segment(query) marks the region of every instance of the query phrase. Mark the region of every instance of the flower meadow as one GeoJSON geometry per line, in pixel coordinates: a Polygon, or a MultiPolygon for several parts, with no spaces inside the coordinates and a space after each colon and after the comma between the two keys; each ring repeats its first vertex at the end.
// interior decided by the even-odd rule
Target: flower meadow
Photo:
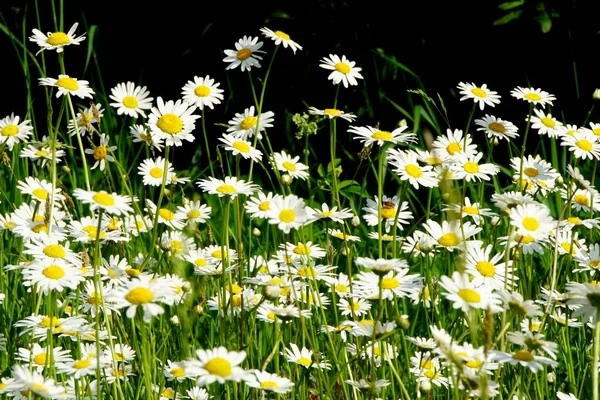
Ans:
{"type": "Polygon", "coordinates": [[[343,104],[364,81],[363,70],[348,54],[329,54],[313,61],[322,75],[313,78],[331,89],[330,100],[281,116],[266,108],[272,70],[285,67],[304,48],[278,27],[262,27],[223,47],[222,65],[227,74],[247,75],[248,85],[228,89],[250,92],[252,104],[236,104],[227,122],[211,120],[211,113],[230,98],[227,87],[199,67],[198,75],[182,78],[179,98],[169,99],[148,90],[149,83],[124,81],[112,87],[95,86],[70,69],[68,53],[86,45],[87,34],[77,22],[67,30],[41,26],[20,37],[1,26],[21,55],[28,88],[39,88],[44,95],[26,107],[0,111],[0,236],[0,399],[475,399],[599,399],[600,287],[595,280],[600,267],[599,226],[600,196],[595,184],[600,148],[600,124],[591,109],[585,121],[564,121],[560,116],[560,98],[540,88],[516,85],[510,93],[500,93],[484,84],[457,81],[455,101],[465,107],[460,126],[450,125],[442,97],[432,98],[420,88],[411,91],[423,104],[411,111],[397,106],[402,119],[394,126],[384,126],[343,104]],[[200,150],[188,169],[176,169],[177,151],[192,145],[200,150]],[[520,112],[523,118],[510,122],[494,112],[499,103],[520,112]],[[291,123],[282,140],[272,141],[274,132],[287,118],[291,123]],[[345,151],[345,140],[361,145],[358,154],[345,151]],[[326,150],[324,159],[311,150],[317,145],[326,150]]]}

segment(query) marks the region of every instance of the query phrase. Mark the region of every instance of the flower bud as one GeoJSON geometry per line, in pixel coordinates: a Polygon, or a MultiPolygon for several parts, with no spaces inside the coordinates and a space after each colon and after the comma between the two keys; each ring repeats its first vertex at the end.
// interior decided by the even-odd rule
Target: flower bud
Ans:
{"type": "Polygon", "coordinates": [[[354,226],[358,226],[360,223],[360,218],[356,215],[352,217],[351,224],[354,226]]]}
{"type": "Polygon", "coordinates": [[[261,233],[260,229],[259,229],[255,227],[256,228],[253,228],[252,232],[253,236],[258,237],[262,236],[261,235],[261,233]]]}
{"type": "Polygon", "coordinates": [[[594,100],[600,100],[600,89],[595,89],[595,91],[594,91],[592,96],[594,100]]]}
{"type": "Polygon", "coordinates": [[[178,326],[180,323],[179,319],[177,315],[173,315],[175,316],[171,317],[169,321],[174,325],[178,326]]]}

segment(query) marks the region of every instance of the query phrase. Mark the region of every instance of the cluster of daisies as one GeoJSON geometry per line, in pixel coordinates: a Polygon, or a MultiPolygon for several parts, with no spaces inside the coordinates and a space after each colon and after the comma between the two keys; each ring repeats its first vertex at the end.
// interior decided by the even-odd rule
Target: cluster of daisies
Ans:
{"type": "MultiPolygon", "coordinates": [[[[337,204],[313,204],[289,191],[292,182],[310,180],[309,166],[284,150],[266,155],[255,146],[275,123],[274,113],[253,105],[231,118],[218,144],[231,156],[270,166],[283,184],[281,195],[235,176],[198,178],[192,185],[228,210],[233,201],[243,205],[244,223],[273,227],[284,239],[263,253],[243,254],[243,245],[232,248],[228,238],[201,240],[219,210],[192,198],[162,197],[165,188],[178,185],[183,192],[192,178],[178,176],[168,157],[170,147],[194,141],[198,110],[212,109],[224,100],[224,91],[211,76],[195,77],[182,87],[180,100],[153,99],[146,87],[127,82],[116,85],[109,96],[116,115],[132,117],[131,140],[147,147],[152,156],[133,166],[143,186],[161,190],[156,200],[89,187],[67,189],[46,179],[28,176],[15,182],[20,203],[0,215],[0,232],[23,245],[22,255],[4,268],[37,305],[34,313],[13,323],[14,334],[28,339],[17,346],[0,333],[0,351],[11,350],[12,369],[0,379],[0,393],[21,400],[35,396],[60,399],[93,398],[106,391],[126,398],[131,381],[165,399],[206,399],[220,391],[214,383],[242,382],[263,392],[288,393],[298,390],[294,377],[310,376],[313,381],[329,375],[351,399],[363,392],[368,396],[390,395],[386,388],[397,383],[398,369],[412,376],[411,393],[457,390],[470,397],[491,398],[507,391],[495,380],[505,368],[515,368],[518,373],[559,370],[558,343],[547,335],[578,329],[597,330],[600,290],[593,279],[600,263],[600,246],[589,241],[599,222],[593,215],[600,210],[600,195],[577,167],[569,166],[563,175],[536,153],[511,157],[507,175],[512,188],[486,196],[486,182],[499,183],[500,167],[480,150],[472,133],[453,128],[439,135],[427,149],[419,149],[417,135],[403,125],[387,131],[370,126],[349,125],[348,131],[366,147],[379,146],[387,168],[400,180],[400,192],[365,197],[365,204],[354,210],[337,204]],[[290,337],[305,328],[306,319],[314,319],[318,341],[276,341],[261,360],[250,362],[247,351],[220,343],[195,350],[193,358],[168,355],[166,362],[152,366],[162,372],[160,382],[144,383],[143,361],[154,358],[137,350],[124,332],[127,326],[151,328],[156,320],[169,319],[169,327],[179,326],[178,305],[191,307],[200,286],[207,310],[218,321],[247,321],[251,315],[258,330],[280,332],[290,337]],[[406,191],[435,190],[450,192],[456,186],[466,193],[423,220],[416,217],[406,191]],[[539,269],[548,278],[540,293],[525,290],[536,272],[522,261],[524,255],[552,261],[539,269]],[[430,323],[415,336],[405,336],[419,312],[430,323]],[[442,312],[456,315],[453,329],[436,324],[442,312]],[[324,246],[295,234],[310,230],[322,234],[324,246]],[[545,200],[553,193],[564,203],[558,214],[550,209],[545,200]],[[187,266],[191,274],[175,274],[171,267],[175,261],[187,266]],[[286,361],[275,373],[269,365],[274,356],[286,361]],[[505,322],[500,332],[493,332],[493,320],[505,322]],[[376,243],[380,247],[379,257],[367,256],[376,243]],[[335,265],[334,260],[346,260],[346,265],[335,265]]],[[[92,158],[89,169],[106,170],[119,163],[118,149],[101,129],[106,110],[86,81],[65,75],[40,79],[39,84],[56,89],[56,97],[92,99],[91,105],[71,117],[66,131],[79,142],[82,157],[92,158]],[[84,149],[81,138],[88,136],[90,147],[84,149]]],[[[582,127],[562,123],[544,110],[556,97],[539,89],[517,87],[510,95],[530,103],[525,130],[559,141],[576,161],[600,159],[600,123],[582,127]]],[[[33,123],[13,114],[0,120],[0,149],[17,150],[39,168],[54,167],[68,156],[62,143],[48,137],[32,141],[33,123]]],[[[260,68],[265,51],[259,37],[243,37],[225,55],[226,70],[260,68]]],[[[487,136],[491,150],[520,136],[517,124],[486,114],[473,120],[477,131],[487,136]]],[[[333,85],[354,86],[364,77],[354,61],[332,54],[320,61],[333,85]]],[[[44,50],[64,51],[65,46],[80,44],[86,37],[75,35],[77,23],[67,33],[34,31],[30,39],[44,50]]],[[[473,113],[499,104],[501,96],[484,85],[459,83],[461,99],[474,101],[473,113]]],[[[326,120],[340,119],[353,124],[357,115],[333,108],[309,108],[309,112],[326,120]]],[[[286,33],[263,28],[260,33],[285,49],[302,50],[286,33]]],[[[559,399],[575,399],[576,387],[553,389],[559,399]]],[[[14,302],[0,293],[0,302],[14,302]]]]}

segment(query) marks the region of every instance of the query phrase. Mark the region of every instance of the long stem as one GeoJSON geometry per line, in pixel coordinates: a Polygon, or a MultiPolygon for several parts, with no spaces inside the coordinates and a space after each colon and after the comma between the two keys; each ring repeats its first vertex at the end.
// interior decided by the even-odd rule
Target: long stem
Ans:
{"type": "Polygon", "coordinates": [[[207,159],[211,173],[211,176],[215,176],[214,172],[212,159],[210,154],[210,150],[206,128],[205,119],[205,115],[204,108],[202,108],[201,113],[201,120],[202,130],[205,142],[207,159]]]}
{"type": "Polygon", "coordinates": [[[592,378],[593,396],[593,400],[599,400],[598,373],[599,362],[600,340],[600,319],[598,318],[600,313],[597,312],[595,330],[593,349],[594,354],[593,355],[592,378]]]}
{"type": "Polygon", "coordinates": [[[526,144],[528,135],[530,129],[532,112],[534,107],[531,102],[527,122],[522,144],[520,158],[520,164],[519,179],[518,184],[521,188],[524,194],[527,188],[527,185],[523,185],[523,175],[524,157],[526,148],[526,144]]]}

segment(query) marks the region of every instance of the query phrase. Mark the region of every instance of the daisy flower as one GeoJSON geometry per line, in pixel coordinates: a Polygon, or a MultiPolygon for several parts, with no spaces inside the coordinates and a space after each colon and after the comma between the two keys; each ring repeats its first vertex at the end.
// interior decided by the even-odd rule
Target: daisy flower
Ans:
{"type": "Polygon", "coordinates": [[[279,30],[273,31],[268,28],[264,27],[259,30],[266,38],[272,39],[275,43],[275,45],[283,45],[284,48],[290,47],[295,55],[296,50],[302,50],[302,46],[290,39],[289,35],[279,30]]]}
{"type": "Polygon", "coordinates": [[[340,298],[338,301],[337,306],[340,311],[342,315],[350,315],[353,317],[357,316],[358,317],[366,315],[371,308],[371,303],[364,299],[348,297],[349,298],[340,298]]]}
{"type": "Polygon", "coordinates": [[[338,223],[343,224],[343,220],[354,216],[350,209],[344,208],[338,211],[336,206],[330,208],[326,203],[322,203],[320,208],[307,208],[308,218],[310,222],[322,219],[330,219],[334,222],[338,223]]]}
{"type": "MultiPolygon", "coordinates": [[[[408,209],[408,201],[399,202],[398,196],[389,197],[383,194],[383,201],[381,205],[381,217],[382,221],[385,221],[384,227],[385,232],[388,233],[395,222],[398,229],[403,229],[403,225],[407,225],[414,215],[408,209]]],[[[379,224],[379,200],[376,194],[373,199],[366,199],[366,206],[361,209],[366,213],[363,217],[369,226],[374,226],[379,224]]]]}
{"type": "Polygon", "coordinates": [[[507,339],[512,343],[521,346],[525,346],[535,355],[539,354],[543,355],[544,353],[556,361],[557,356],[558,344],[544,340],[544,337],[541,333],[529,331],[524,332],[509,332],[507,335],[507,339]]]}
{"type": "Polygon", "coordinates": [[[72,361],[71,359],[69,350],[65,350],[61,347],[48,348],[42,347],[38,344],[34,343],[31,349],[19,348],[14,359],[27,363],[31,362],[31,366],[35,368],[38,372],[42,372],[44,368],[48,368],[54,366],[54,363],[72,361]]]}
{"type": "Polygon", "coordinates": [[[148,121],[148,125],[153,133],[158,137],[165,140],[165,146],[181,146],[184,140],[192,142],[196,139],[191,132],[195,129],[195,122],[200,116],[191,114],[195,111],[196,107],[180,100],[174,101],[170,100],[165,103],[161,97],[157,97],[157,107],[152,107],[148,121]]]}
{"type": "Polygon", "coordinates": [[[164,139],[155,134],[148,130],[147,126],[141,125],[132,125],[130,128],[130,133],[132,137],[132,141],[135,143],[142,142],[146,143],[150,148],[162,151],[164,139]]]}
{"type": "Polygon", "coordinates": [[[211,78],[207,75],[206,77],[201,77],[195,76],[194,79],[187,82],[182,89],[183,100],[188,103],[196,106],[198,109],[203,110],[205,106],[209,107],[212,110],[216,104],[220,104],[224,98],[223,94],[224,90],[219,89],[220,83],[215,83],[215,80],[211,78]]]}
{"type": "Polygon", "coordinates": [[[486,134],[488,138],[506,139],[508,141],[519,136],[518,133],[518,127],[511,122],[486,114],[484,118],[475,120],[475,125],[478,125],[477,131],[482,131],[486,134]]]}
{"type": "Polygon", "coordinates": [[[56,95],[57,98],[63,95],[70,94],[82,98],[82,99],[88,97],[92,98],[95,92],[88,86],[89,82],[85,80],[77,80],[76,78],[72,78],[67,75],[60,74],[58,79],[52,78],[39,78],[40,85],[45,86],[49,86],[58,88],[56,95]]]}
{"type": "Polygon", "coordinates": [[[104,112],[100,103],[94,104],[92,103],[91,107],[85,109],[79,110],[77,115],[77,119],[71,119],[68,124],[68,129],[67,131],[70,136],[73,136],[77,133],[82,136],[89,132],[93,130],[92,124],[96,124],[100,122],[104,112]],[[77,130],[76,132],[75,125],[77,125],[77,130]]]}
{"type": "Polygon", "coordinates": [[[143,321],[148,324],[153,317],[164,313],[164,309],[155,302],[162,300],[167,292],[167,288],[163,285],[162,281],[157,280],[151,276],[147,275],[139,275],[138,277],[127,282],[123,285],[114,287],[106,301],[114,303],[115,308],[122,308],[127,307],[126,316],[133,319],[139,306],[143,312],[143,321]]]}
{"type": "Polygon", "coordinates": [[[308,220],[308,216],[304,202],[304,200],[292,194],[283,197],[281,196],[275,196],[270,203],[270,209],[267,211],[266,216],[271,224],[276,224],[284,233],[288,233],[292,229],[297,229],[305,224],[308,220]]]}
{"type": "Polygon", "coordinates": [[[85,152],[87,154],[92,154],[95,161],[94,165],[91,168],[92,170],[98,167],[101,171],[105,170],[106,162],[114,162],[114,158],[108,153],[114,152],[117,148],[117,146],[108,146],[108,144],[110,137],[105,134],[101,134],[100,139],[100,144],[92,149],[86,149],[85,152]]]}
{"type": "Polygon", "coordinates": [[[566,289],[568,294],[567,305],[573,310],[571,315],[575,318],[583,314],[583,321],[590,321],[593,325],[597,322],[600,311],[600,285],[589,283],[579,283],[570,281],[566,285],[566,289]]]}
{"type": "Polygon", "coordinates": [[[279,171],[285,172],[294,178],[305,180],[309,177],[308,166],[307,166],[297,161],[301,158],[298,156],[293,157],[284,151],[280,152],[276,152],[273,154],[275,163],[279,171]]]}
{"type": "MultiPolygon", "coordinates": [[[[48,137],[44,136],[41,142],[29,143],[26,147],[22,149],[19,155],[22,158],[27,158],[31,160],[35,161],[35,163],[43,168],[47,165],[48,161],[52,161],[52,155],[49,143],[48,142],[48,137]]],[[[62,162],[62,159],[66,154],[64,150],[60,149],[56,149],[55,154],[55,159],[57,164],[62,162]]],[[[63,144],[57,141],[57,146],[61,146],[63,144]]]]}
{"type": "Polygon", "coordinates": [[[254,105],[245,109],[243,113],[236,113],[234,118],[229,121],[229,125],[227,132],[232,134],[236,138],[242,140],[247,140],[252,137],[258,132],[258,139],[262,138],[261,132],[268,128],[273,127],[274,113],[270,111],[261,113],[259,119],[255,115],[255,110],[254,105]]]}
{"type": "Polygon", "coordinates": [[[452,160],[456,159],[461,154],[471,155],[477,153],[477,146],[472,143],[472,136],[468,134],[463,138],[463,131],[458,129],[453,130],[447,128],[446,135],[440,135],[434,140],[433,147],[436,152],[438,157],[442,160],[444,160],[448,158],[452,160]]]}
{"type": "Polygon", "coordinates": [[[187,398],[191,400],[208,400],[213,397],[208,395],[210,394],[206,391],[206,389],[198,387],[199,386],[195,386],[190,389],[186,391],[187,395],[186,399],[187,398]]]}
{"type": "Polygon", "coordinates": [[[242,73],[246,70],[250,71],[252,67],[260,68],[261,66],[259,62],[263,58],[257,53],[265,53],[264,51],[259,49],[263,46],[263,42],[257,37],[253,37],[244,36],[235,43],[235,50],[223,50],[226,56],[222,61],[230,64],[226,68],[225,70],[234,69],[240,66],[242,73]]]}
{"type": "Polygon", "coordinates": [[[350,126],[347,132],[355,134],[354,139],[357,139],[364,143],[365,147],[376,143],[377,145],[382,146],[386,143],[401,144],[413,143],[416,142],[416,137],[415,133],[403,132],[409,127],[405,126],[401,126],[392,131],[383,131],[370,126],[362,127],[350,126]]]}
{"type": "Polygon", "coordinates": [[[256,162],[260,161],[262,157],[262,152],[252,146],[252,145],[249,141],[238,139],[232,134],[222,134],[224,135],[218,139],[225,144],[223,146],[227,151],[231,151],[234,156],[241,155],[245,159],[250,159],[256,162]]]}
{"type": "MultiPolygon", "coordinates": [[[[166,225],[171,228],[176,230],[180,230],[184,228],[185,224],[183,216],[180,213],[178,216],[175,212],[168,208],[164,207],[158,209],[158,222],[166,225]]],[[[154,217],[157,213],[157,207],[155,203],[148,199],[146,201],[146,209],[147,213],[154,217]]]]}
{"type": "Polygon", "coordinates": [[[549,113],[545,113],[537,109],[534,109],[535,116],[531,116],[530,121],[532,129],[536,129],[540,135],[546,135],[551,138],[555,138],[560,135],[563,124],[555,118],[549,113]]]}
{"type": "Polygon", "coordinates": [[[0,119],[0,145],[6,145],[8,149],[12,151],[14,145],[18,143],[27,141],[33,130],[30,120],[24,120],[20,122],[20,117],[11,113],[11,115],[4,118],[0,119]]]}
{"type": "Polygon", "coordinates": [[[503,253],[497,253],[492,256],[493,244],[485,247],[481,245],[477,245],[469,247],[466,259],[465,272],[471,276],[473,285],[476,287],[483,285],[487,285],[496,290],[500,290],[506,288],[510,288],[516,285],[516,281],[519,277],[513,276],[514,270],[512,266],[512,259],[505,263],[503,253]]]}
{"type": "Polygon", "coordinates": [[[288,348],[284,348],[284,350],[281,354],[285,356],[288,362],[297,364],[302,366],[305,368],[330,369],[330,364],[326,360],[322,360],[317,361],[313,359],[313,351],[308,349],[304,347],[301,350],[297,344],[291,343],[288,348]]]}
{"type": "Polygon", "coordinates": [[[255,378],[246,380],[246,384],[251,387],[260,389],[267,392],[280,393],[287,393],[293,390],[294,384],[289,378],[281,377],[276,374],[258,370],[253,372],[255,378]]]}
{"type": "Polygon", "coordinates": [[[416,153],[411,151],[404,152],[394,149],[388,150],[387,159],[388,163],[394,167],[393,171],[396,172],[402,181],[408,181],[417,190],[420,186],[427,187],[438,187],[439,181],[431,165],[420,166],[417,161],[418,157],[416,153]]]}
{"type": "MultiPolygon", "coordinates": [[[[57,399],[64,399],[68,398],[67,393],[65,388],[56,384],[53,378],[46,379],[39,372],[33,371],[31,373],[28,367],[20,365],[13,365],[12,370],[13,375],[16,384],[20,385],[20,393],[25,393],[38,395],[44,398],[57,399]]],[[[31,397],[30,395],[24,397],[24,398],[31,397]]]]}
{"type": "Polygon", "coordinates": [[[474,225],[469,222],[463,222],[461,227],[461,221],[456,220],[449,222],[443,220],[441,225],[433,220],[428,220],[423,226],[429,235],[435,240],[438,247],[443,247],[450,251],[457,249],[463,250],[467,244],[464,241],[480,232],[483,229],[474,225]]]}
{"type": "Polygon", "coordinates": [[[490,309],[494,312],[498,312],[502,310],[499,304],[499,300],[496,295],[492,293],[492,288],[484,285],[477,287],[472,283],[468,275],[455,271],[451,278],[447,276],[441,276],[439,284],[444,290],[443,296],[453,303],[453,308],[460,309],[466,313],[473,309],[490,309]]]}
{"type": "Polygon", "coordinates": [[[224,346],[220,346],[213,349],[206,350],[200,349],[196,351],[196,359],[189,360],[185,362],[185,368],[191,370],[194,375],[198,376],[197,381],[197,386],[205,386],[216,381],[220,384],[230,381],[239,382],[243,380],[247,380],[249,372],[239,366],[246,358],[246,351],[228,351],[224,346]]]}
{"type": "Polygon", "coordinates": [[[435,248],[436,242],[431,236],[421,231],[416,230],[411,236],[407,236],[402,246],[402,250],[404,253],[416,255],[425,256],[431,254],[435,252],[435,248]]]}
{"type": "Polygon", "coordinates": [[[85,35],[77,36],[76,37],[75,32],[79,24],[76,21],[66,33],[61,31],[44,33],[37,29],[32,29],[33,36],[29,36],[29,40],[36,43],[41,48],[36,55],[45,50],[56,50],[57,54],[63,52],[64,48],[69,45],[78,45],[85,40],[85,35]]]}
{"type": "Polygon", "coordinates": [[[73,192],[73,196],[85,204],[90,204],[90,210],[100,209],[110,214],[123,215],[134,212],[130,205],[131,201],[131,197],[120,195],[113,193],[111,194],[105,191],[88,191],[78,188],[73,192]]]}
{"type": "Polygon", "coordinates": [[[197,223],[206,223],[210,219],[210,215],[212,211],[212,207],[205,204],[201,204],[200,200],[193,201],[185,200],[183,206],[177,206],[176,218],[183,220],[187,219],[188,224],[197,223]]]}
{"type": "Polygon", "coordinates": [[[587,158],[596,160],[600,159],[600,145],[599,140],[600,136],[596,136],[592,133],[585,131],[580,132],[576,132],[573,136],[567,135],[561,137],[561,146],[567,146],[569,150],[573,153],[576,158],[585,160],[587,158]]]}
{"type": "Polygon", "coordinates": [[[31,195],[33,200],[43,203],[51,198],[51,192],[54,197],[55,201],[59,202],[65,200],[65,196],[61,194],[61,188],[53,188],[51,183],[44,180],[40,180],[31,176],[27,176],[24,181],[18,181],[16,188],[20,190],[22,194],[31,195]]]}
{"type": "Polygon", "coordinates": [[[575,190],[575,186],[573,183],[571,190],[570,196],[569,197],[565,188],[561,188],[560,192],[562,200],[569,200],[571,204],[572,209],[576,211],[590,212],[590,207],[595,210],[600,210],[600,193],[590,185],[589,190],[579,188],[575,190]]]}
{"type": "Polygon", "coordinates": [[[110,99],[114,102],[109,104],[117,110],[117,115],[126,115],[135,118],[146,116],[146,111],[151,109],[153,98],[149,96],[149,92],[145,86],[138,86],[133,82],[130,81],[117,84],[116,86],[111,89],[110,99]]]}
{"type": "Polygon", "coordinates": [[[190,377],[189,371],[186,371],[185,366],[185,362],[174,362],[167,359],[167,364],[163,368],[163,373],[167,381],[177,380],[177,382],[182,382],[186,379],[190,377]]]}
{"type": "Polygon", "coordinates": [[[258,190],[257,185],[240,180],[234,176],[232,177],[228,176],[223,180],[210,177],[207,179],[200,179],[196,184],[205,192],[211,194],[215,194],[221,197],[228,196],[232,199],[239,195],[249,195],[258,190]]]}
{"type": "Polygon", "coordinates": [[[408,264],[405,260],[399,259],[381,259],[383,258],[374,259],[366,257],[357,257],[355,261],[356,264],[365,268],[370,271],[374,272],[377,274],[384,275],[391,271],[399,272],[404,269],[408,269],[408,264]]]}
{"type": "Polygon", "coordinates": [[[389,385],[390,381],[383,379],[378,380],[373,383],[364,379],[360,379],[359,381],[347,380],[344,382],[364,392],[370,393],[371,392],[378,392],[380,389],[389,385]]]}
{"type": "Polygon", "coordinates": [[[23,285],[27,287],[34,286],[38,292],[43,292],[46,296],[51,291],[62,292],[67,287],[74,290],[85,278],[81,273],[80,269],[70,265],[63,259],[59,258],[57,259],[49,259],[37,261],[29,264],[22,270],[23,278],[23,285]]]}
{"type": "Polygon", "coordinates": [[[554,226],[552,217],[550,216],[550,212],[547,206],[538,203],[536,204],[530,204],[520,205],[514,208],[510,214],[511,223],[517,230],[517,234],[528,237],[529,236],[535,239],[544,239],[548,237],[554,226]]]}
{"type": "Polygon", "coordinates": [[[28,254],[35,258],[37,262],[46,262],[44,261],[57,262],[64,261],[72,264],[73,265],[81,265],[81,258],[69,248],[69,241],[61,245],[55,237],[44,234],[30,240],[29,242],[25,243],[26,250],[23,251],[24,254],[28,254]]]}
{"type": "Polygon", "coordinates": [[[373,272],[360,272],[353,280],[354,293],[361,298],[368,299],[378,299],[381,289],[381,298],[387,300],[393,300],[396,298],[404,298],[418,291],[422,288],[422,277],[417,274],[408,275],[408,269],[405,268],[398,271],[391,271],[386,274],[377,274],[373,272]]]}
{"type": "Polygon", "coordinates": [[[519,86],[511,91],[511,95],[516,98],[526,101],[535,105],[540,104],[544,109],[546,104],[553,105],[551,101],[556,100],[555,96],[550,94],[547,92],[540,89],[528,88],[523,88],[519,86]]]}
{"type": "MultiPolygon", "coordinates": [[[[164,175],[164,159],[160,156],[156,159],[147,159],[142,162],[138,168],[138,173],[142,176],[143,180],[143,184],[147,186],[161,186],[163,181],[164,175]]],[[[174,172],[171,162],[168,161],[167,176],[167,181],[171,178],[169,178],[174,172]]]]}
{"type": "Polygon", "coordinates": [[[529,155],[523,158],[523,162],[522,165],[520,157],[512,157],[510,164],[514,172],[513,179],[518,180],[522,177],[525,181],[531,181],[543,187],[551,184],[561,175],[554,169],[550,163],[543,159],[538,155],[535,156],[529,155]]]}
{"type": "Polygon", "coordinates": [[[257,218],[267,218],[267,213],[270,208],[270,204],[274,197],[274,193],[270,192],[266,194],[262,191],[258,191],[257,195],[253,197],[248,198],[244,206],[246,210],[250,215],[252,219],[257,218]]]}
{"type": "Polygon", "coordinates": [[[518,350],[513,353],[508,353],[497,351],[494,352],[493,359],[501,364],[506,363],[513,365],[520,365],[529,368],[534,373],[542,371],[545,365],[552,367],[556,367],[559,363],[547,357],[534,355],[533,353],[528,350],[518,350]]]}
{"type": "Polygon", "coordinates": [[[356,115],[351,113],[345,113],[344,111],[337,109],[325,109],[321,110],[315,107],[310,106],[309,109],[309,114],[313,115],[317,115],[325,117],[331,120],[332,119],[340,118],[345,120],[349,122],[353,122],[356,118],[356,115]]]}
{"type": "Polygon", "coordinates": [[[350,242],[357,241],[361,241],[360,237],[359,236],[351,235],[342,232],[341,230],[337,229],[328,228],[327,231],[328,234],[336,238],[346,241],[352,241],[350,242]]]}
{"type": "Polygon", "coordinates": [[[478,164],[484,154],[480,152],[473,155],[460,154],[460,155],[456,157],[455,162],[450,168],[455,179],[465,179],[467,182],[484,180],[489,181],[491,176],[495,175],[500,171],[499,167],[492,163],[486,163],[478,164]]]}
{"type": "Polygon", "coordinates": [[[363,68],[355,67],[356,63],[347,59],[343,54],[341,58],[337,55],[330,54],[328,58],[324,57],[321,61],[320,67],[332,71],[328,77],[328,80],[332,80],[333,84],[337,85],[341,82],[346,88],[350,85],[358,85],[357,79],[364,79],[360,72],[363,68]]]}
{"type": "Polygon", "coordinates": [[[472,203],[469,197],[464,197],[464,205],[454,203],[443,206],[442,211],[451,211],[461,215],[461,218],[471,217],[473,221],[476,225],[481,225],[483,221],[483,217],[492,217],[497,215],[487,208],[480,208],[480,203],[472,203]]]}
{"type": "Polygon", "coordinates": [[[523,295],[515,291],[511,291],[501,288],[496,291],[496,293],[502,301],[505,306],[510,310],[516,312],[517,315],[522,318],[532,318],[542,316],[543,314],[538,305],[533,300],[524,300],[523,295]]]}
{"type": "Polygon", "coordinates": [[[494,91],[489,90],[486,84],[481,85],[483,86],[478,86],[473,83],[466,83],[460,82],[458,85],[459,93],[464,96],[460,98],[460,102],[467,99],[471,99],[476,103],[474,104],[479,104],[479,107],[482,111],[486,105],[493,107],[500,102],[500,96],[494,91]]]}

